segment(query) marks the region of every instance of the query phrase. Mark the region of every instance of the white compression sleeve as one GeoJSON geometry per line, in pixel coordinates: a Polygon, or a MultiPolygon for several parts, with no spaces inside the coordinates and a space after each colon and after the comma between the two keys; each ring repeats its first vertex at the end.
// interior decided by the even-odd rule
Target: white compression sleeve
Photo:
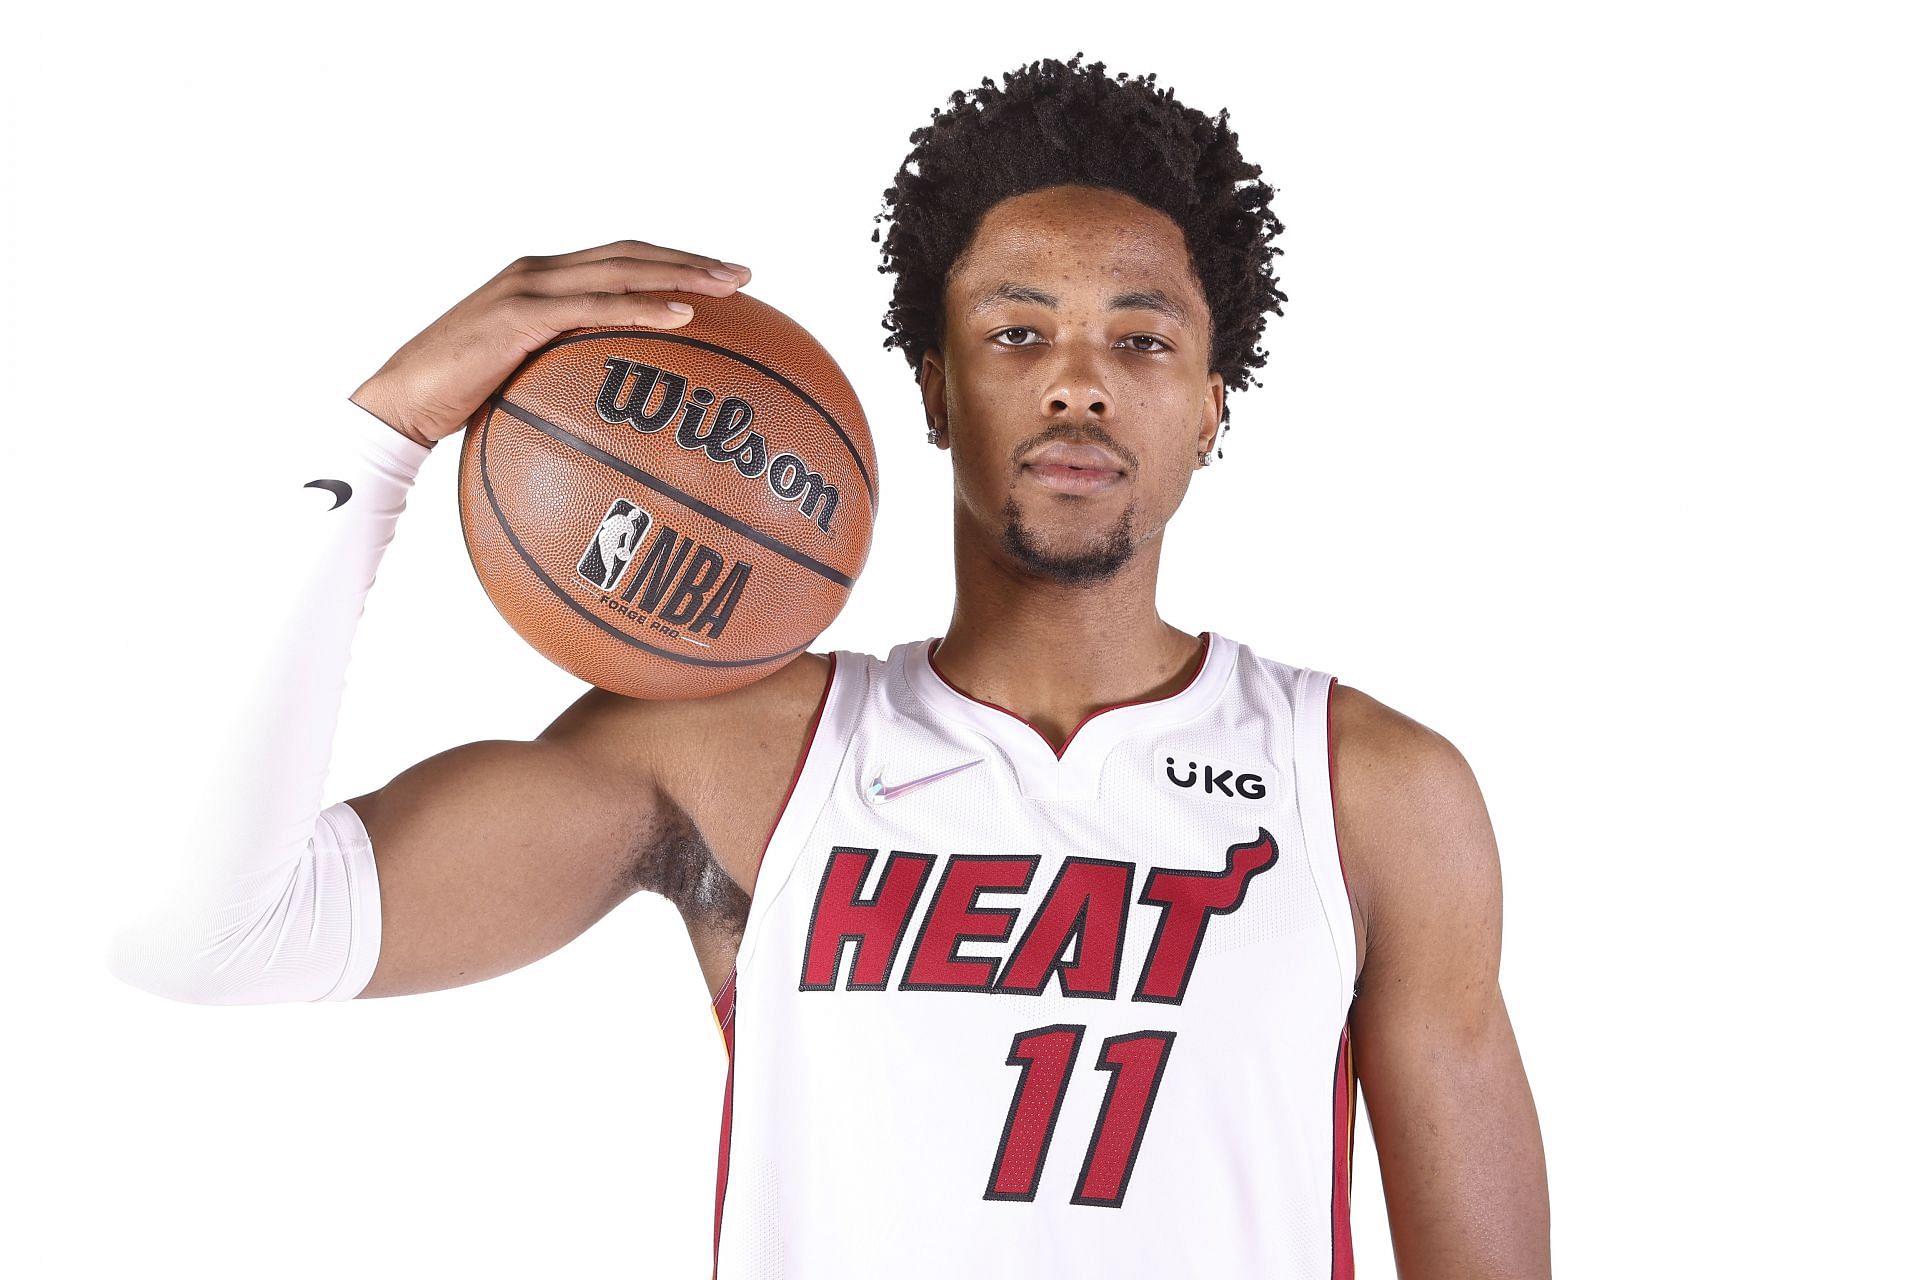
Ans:
{"type": "Polygon", "coordinates": [[[159,904],[121,925],[112,939],[108,969],[128,984],[174,999],[206,1005],[352,999],[366,987],[380,951],[380,909],[374,861],[365,827],[344,800],[322,811],[322,794],[342,699],[351,643],[376,571],[421,464],[430,452],[347,399],[323,446],[325,487],[289,477],[270,529],[251,531],[286,549],[283,582],[292,585],[282,627],[249,684],[250,695],[227,743],[228,757],[210,765],[201,812],[184,831],[179,873],[159,904]]]}

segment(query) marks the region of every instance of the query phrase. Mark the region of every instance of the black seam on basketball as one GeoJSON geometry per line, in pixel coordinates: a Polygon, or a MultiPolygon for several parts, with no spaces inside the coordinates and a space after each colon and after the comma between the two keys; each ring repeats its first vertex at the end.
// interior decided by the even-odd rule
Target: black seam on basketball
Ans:
{"type": "Polygon", "coordinates": [[[493,403],[526,424],[633,479],[832,582],[850,589],[854,579],[727,514],[657,477],[503,398],[495,395],[493,403]]]}
{"type": "Polygon", "coordinates": [[[500,529],[516,552],[539,579],[551,589],[554,595],[583,618],[606,633],[644,651],[685,664],[712,667],[748,667],[786,659],[806,649],[804,644],[784,652],[764,657],[734,660],[705,659],[653,646],[613,626],[584,607],[550,577],[517,538],[506,519],[492,488],[487,463],[487,446],[493,413],[489,413],[480,428],[479,467],[482,486],[500,529]]]}
{"type": "Polygon", "coordinates": [[[612,337],[665,341],[702,349],[740,362],[772,379],[790,391],[817,413],[842,441],[860,474],[872,508],[876,503],[875,485],[857,448],[836,419],[810,395],[776,370],[736,351],[702,340],[670,332],[597,330],[555,338],[523,363],[523,368],[543,353],[561,346],[612,337]]]}

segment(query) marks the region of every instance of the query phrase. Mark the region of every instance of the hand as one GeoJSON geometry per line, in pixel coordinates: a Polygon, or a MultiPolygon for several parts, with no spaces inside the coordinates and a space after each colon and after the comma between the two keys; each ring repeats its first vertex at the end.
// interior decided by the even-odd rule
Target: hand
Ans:
{"type": "Polygon", "coordinates": [[[428,447],[466,425],[526,357],[558,335],[572,330],[614,326],[679,327],[691,320],[692,310],[654,295],[664,290],[725,296],[752,278],[747,268],[702,255],[628,240],[557,256],[519,258],[440,317],[400,349],[349,398],[411,440],[428,447]]]}

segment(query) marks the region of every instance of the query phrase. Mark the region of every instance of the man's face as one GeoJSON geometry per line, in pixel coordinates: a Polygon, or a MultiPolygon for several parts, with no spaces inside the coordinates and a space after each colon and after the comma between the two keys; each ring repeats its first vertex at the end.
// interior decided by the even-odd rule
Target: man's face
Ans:
{"type": "Polygon", "coordinates": [[[1166,527],[1217,428],[1223,404],[1223,379],[1207,367],[1211,318],[1178,225],[1166,215],[1111,189],[1062,185],[1009,198],[990,208],[946,283],[944,347],[923,360],[922,388],[929,419],[953,453],[958,511],[1016,571],[1065,583],[1093,583],[1113,576],[1166,527]]]}

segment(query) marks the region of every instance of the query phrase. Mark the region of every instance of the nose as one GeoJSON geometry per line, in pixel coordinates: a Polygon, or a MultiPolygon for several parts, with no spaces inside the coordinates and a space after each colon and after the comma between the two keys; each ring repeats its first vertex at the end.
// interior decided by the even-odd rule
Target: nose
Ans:
{"type": "Polygon", "coordinates": [[[1083,358],[1064,361],[1058,374],[1045,391],[1045,413],[1048,418],[1066,417],[1076,419],[1086,417],[1102,419],[1108,416],[1110,401],[1094,362],[1083,358]]]}

